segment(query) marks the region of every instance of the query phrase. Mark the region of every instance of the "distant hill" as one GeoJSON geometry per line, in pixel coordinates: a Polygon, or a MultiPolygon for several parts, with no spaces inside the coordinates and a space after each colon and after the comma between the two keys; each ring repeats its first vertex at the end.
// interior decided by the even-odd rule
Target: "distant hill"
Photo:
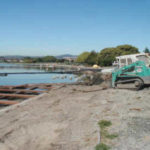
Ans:
{"type": "Polygon", "coordinates": [[[77,56],[78,55],[65,54],[56,56],[54,56],[58,59],[62,59],[68,57],[72,58],[76,58],[77,56]]]}
{"type": "MultiPolygon", "coordinates": [[[[6,59],[22,59],[26,57],[30,57],[34,58],[41,57],[45,57],[43,56],[29,56],[15,55],[3,55],[5,56],[0,56],[0,57],[4,57],[6,59]]],[[[75,58],[77,57],[77,55],[65,54],[56,56],[54,56],[58,59],[62,59],[66,57],[75,58]]]]}
{"type": "Polygon", "coordinates": [[[22,59],[26,57],[27,56],[15,55],[7,55],[3,56],[0,57],[4,57],[6,59],[22,59]]]}

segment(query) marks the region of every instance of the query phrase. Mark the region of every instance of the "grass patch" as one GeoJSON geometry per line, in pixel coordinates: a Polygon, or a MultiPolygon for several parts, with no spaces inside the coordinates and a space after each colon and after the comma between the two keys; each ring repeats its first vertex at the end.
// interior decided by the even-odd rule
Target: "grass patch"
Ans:
{"type": "Polygon", "coordinates": [[[106,142],[107,143],[109,138],[109,140],[111,140],[118,137],[118,134],[109,134],[108,130],[107,132],[107,127],[110,127],[112,125],[111,121],[106,120],[102,120],[98,122],[98,124],[100,128],[101,142],[101,143],[96,146],[95,149],[96,150],[108,150],[111,148],[109,146],[104,143],[106,142]]]}
{"type": "Polygon", "coordinates": [[[103,120],[102,120],[98,123],[101,129],[103,129],[112,125],[111,121],[103,120]]]}
{"type": "Polygon", "coordinates": [[[95,148],[95,150],[109,150],[111,148],[105,144],[101,143],[102,144],[98,144],[95,148]]]}
{"type": "Polygon", "coordinates": [[[100,132],[101,136],[101,139],[105,140],[106,138],[109,139],[113,139],[118,137],[118,134],[109,134],[107,130],[103,129],[102,128],[100,132]]]}
{"type": "Polygon", "coordinates": [[[117,138],[118,136],[118,134],[108,134],[107,133],[106,138],[111,139],[117,138]]]}

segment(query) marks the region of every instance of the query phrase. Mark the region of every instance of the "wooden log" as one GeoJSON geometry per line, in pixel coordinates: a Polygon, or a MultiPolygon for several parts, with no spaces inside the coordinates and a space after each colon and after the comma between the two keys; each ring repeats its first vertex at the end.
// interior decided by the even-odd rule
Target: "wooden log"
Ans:
{"type": "Polygon", "coordinates": [[[33,90],[39,88],[36,86],[32,86],[28,89],[33,90]]]}
{"type": "Polygon", "coordinates": [[[0,86],[0,88],[5,89],[14,89],[18,88],[23,89],[28,87],[28,84],[23,84],[25,85],[18,85],[14,86],[10,85],[4,86],[0,86]]]}
{"type": "Polygon", "coordinates": [[[24,85],[19,85],[13,87],[16,89],[25,89],[30,85],[26,84],[22,84],[24,85]]]}
{"type": "Polygon", "coordinates": [[[40,89],[44,89],[49,90],[53,88],[51,87],[41,86],[37,87],[40,89]]]}
{"type": "Polygon", "coordinates": [[[29,85],[28,89],[32,90],[35,89],[40,89],[47,90],[48,88],[48,90],[52,88],[52,85],[50,84],[37,84],[33,85],[29,85]]]}
{"type": "MultiPolygon", "coordinates": [[[[19,90],[18,89],[22,90],[20,89],[26,90],[28,87],[28,90],[31,90],[39,88],[40,89],[51,89],[52,88],[52,84],[42,83],[38,84],[30,84],[18,85],[14,86],[10,85],[6,86],[0,86],[0,89],[12,89],[10,90],[15,89],[19,90]]],[[[37,92],[32,92],[35,93],[37,92]]]]}
{"type": "Polygon", "coordinates": [[[15,86],[0,86],[0,88],[5,89],[11,89],[15,86]]]}
{"type": "Polygon", "coordinates": [[[33,90],[19,89],[0,89],[0,92],[9,93],[17,93],[15,92],[20,93],[25,93],[38,94],[45,92],[46,91],[33,90]]]}
{"type": "Polygon", "coordinates": [[[14,101],[6,100],[0,100],[0,104],[5,105],[13,105],[19,103],[18,101],[14,101]]]}
{"type": "Polygon", "coordinates": [[[3,97],[16,98],[25,98],[23,99],[34,97],[36,95],[32,95],[18,94],[8,94],[0,93],[0,97],[3,96],[3,97]]]}
{"type": "Polygon", "coordinates": [[[54,84],[55,86],[55,83],[38,83],[36,84],[28,84],[29,87],[32,86],[30,87],[35,86],[42,86],[40,85],[48,86],[52,86],[54,84]]]}

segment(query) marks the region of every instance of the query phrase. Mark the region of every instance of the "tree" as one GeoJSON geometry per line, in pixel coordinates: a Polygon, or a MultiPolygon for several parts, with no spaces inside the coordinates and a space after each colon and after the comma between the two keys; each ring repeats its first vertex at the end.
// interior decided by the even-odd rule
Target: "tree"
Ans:
{"type": "Polygon", "coordinates": [[[65,61],[65,59],[57,59],[56,62],[59,63],[64,63],[65,61]]]}
{"type": "Polygon", "coordinates": [[[147,47],[144,49],[144,53],[150,53],[150,51],[147,47]]]}
{"type": "Polygon", "coordinates": [[[39,58],[33,58],[33,61],[34,63],[43,62],[43,61],[42,57],[37,57],[39,58]]]}
{"type": "Polygon", "coordinates": [[[94,52],[96,51],[88,52],[84,52],[78,56],[77,60],[76,61],[76,62],[81,63],[90,64],[88,65],[99,64],[101,66],[108,66],[112,65],[113,61],[114,61],[116,56],[126,55],[139,53],[138,48],[135,47],[131,45],[120,45],[116,47],[102,49],[99,53],[94,52]]]}
{"type": "Polygon", "coordinates": [[[125,44],[127,45],[121,45],[116,47],[116,49],[118,49],[122,51],[122,55],[134,54],[139,53],[138,48],[135,47],[131,45],[129,45],[125,44]]]}
{"type": "Polygon", "coordinates": [[[97,63],[97,58],[98,54],[94,51],[90,52],[84,52],[78,56],[76,62],[80,63],[84,63],[87,64],[92,65],[97,63]]]}
{"type": "Polygon", "coordinates": [[[139,49],[135,47],[130,45],[122,45],[118,46],[114,48],[106,48],[100,51],[100,53],[98,55],[97,63],[101,66],[108,66],[112,65],[112,64],[114,61],[116,56],[126,55],[130,54],[134,54],[140,52],[137,50],[139,49]]]}
{"type": "Polygon", "coordinates": [[[33,58],[29,57],[26,57],[23,59],[24,63],[33,63],[33,61],[34,63],[33,58]]]}
{"type": "Polygon", "coordinates": [[[92,51],[88,56],[85,62],[86,63],[90,65],[93,65],[97,63],[97,58],[98,54],[94,51],[92,51]]]}
{"type": "Polygon", "coordinates": [[[43,62],[56,62],[57,59],[53,56],[46,56],[42,58],[43,62]]]}
{"type": "Polygon", "coordinates": [[[106,48],[102,50],[101,51],[98,55],[97,63],[101,66],[108,66],[112,65],[113,61],[114,61],[116,56],[120,56],[122,53],[123,52],[119,49],[113,48],[106,48]]]}
{"type": "Polygon", "coordinates": [[[58,60],[53,56],[47,56],[43,57],[39,57],[35,58],[31,57],[26,57],[24,60],[25,63],[35,63],[48,62],[55,62],[58,60]]]}
{"type": "Polygon", "coordinates": [[[84,52],[80,54],[77,58],[76,62],[81,63],[86,63],[86,61],[88,57],[90,54],[90,52],[84,52]]]}

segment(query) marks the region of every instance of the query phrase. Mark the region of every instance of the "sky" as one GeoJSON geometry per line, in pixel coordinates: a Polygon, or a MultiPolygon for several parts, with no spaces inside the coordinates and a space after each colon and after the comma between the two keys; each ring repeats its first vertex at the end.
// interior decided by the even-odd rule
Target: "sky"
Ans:
{"type": "Polygon", "coordinates": [[[85,51],[89,51],[94,50],[98,52],[104,48],[109,47],[114,47],[118,45],[126,44],[130,44],[139,48],[140,52],[146,47],[150,48],[150,0],[0,0],[0,55],[23,55],[34,56],[53,55],[70,54],[77,55],[85,51]]]}

